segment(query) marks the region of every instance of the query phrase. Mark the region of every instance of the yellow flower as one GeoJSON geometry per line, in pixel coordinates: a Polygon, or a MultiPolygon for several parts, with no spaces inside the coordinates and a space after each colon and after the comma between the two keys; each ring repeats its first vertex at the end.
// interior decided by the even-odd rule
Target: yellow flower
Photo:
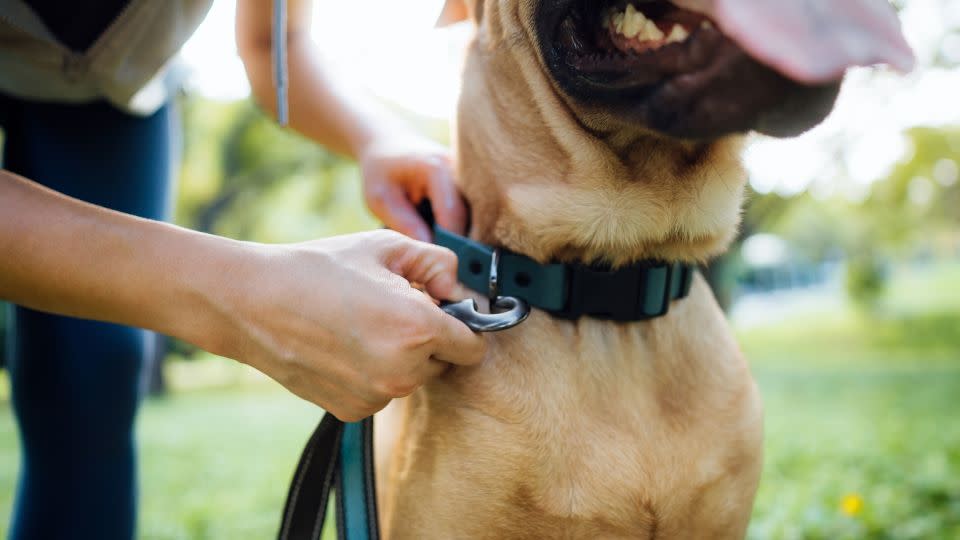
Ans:
{"type": "Polygon", "coordinates": [[[841,511],[848,516],[854,517],[860,514],[864,508],[864,500],[859,494],[853,493],[843,497],[840,506],[841,511]]]}

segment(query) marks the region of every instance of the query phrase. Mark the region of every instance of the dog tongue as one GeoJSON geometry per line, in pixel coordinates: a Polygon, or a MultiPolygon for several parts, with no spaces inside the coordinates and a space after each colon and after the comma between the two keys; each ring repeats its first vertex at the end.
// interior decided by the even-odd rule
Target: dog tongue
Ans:
{"type": "Polygon", "coordinates": [[[899,20],[887,0],[672,0],[677,6],[707,15],[719,25],[723,32],[754,58],[795,81],[807,84],[823,84],[839,80],[849,67],[888,64],[901,71],[911,71],[915,58],[901,31],[899,20]]]}

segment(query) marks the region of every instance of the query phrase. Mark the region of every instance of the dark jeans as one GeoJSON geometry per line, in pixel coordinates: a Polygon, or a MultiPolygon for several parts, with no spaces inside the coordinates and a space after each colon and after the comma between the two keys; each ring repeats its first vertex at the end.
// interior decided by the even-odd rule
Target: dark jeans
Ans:
{"type": "MultiPolygon", "coordinates": [[[[13,540],[71,539],[124,540],[133,538],[136,524],[137,484],[134,421],[140,398],[141,369],[156,340],[144,330],[45,314],[21,307],[12,307],[7,362],[12,384],[12,400],[21,438],[22,458],[10,535],[13,540]]],[[[5,132],[4,168],[70,196],[127,213],[158,220],[168,217],[171,199],[173,114],[169,105],[148,118],[129,116],[104,103],[73,105],[25,102],[0,95],[0,124],[5,132]]]]}

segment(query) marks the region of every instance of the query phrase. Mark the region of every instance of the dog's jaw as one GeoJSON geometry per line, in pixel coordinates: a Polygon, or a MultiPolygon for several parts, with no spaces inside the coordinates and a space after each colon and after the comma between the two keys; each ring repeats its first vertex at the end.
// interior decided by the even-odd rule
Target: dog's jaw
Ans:
{"type": "MultiPolygon", "coordinates": [[[[521,222],[519,236],[530,238],[526,250],[540,246],[539,258],[622,265],[643,259],[653,259],[701,263],[725,250],[737,231],[743,194],[742,174],[736,161],[693,166],[684,165],[691,155],[727,152],[727,145],[715,144],[705,148],[672,148],[662,154],[657,141],[642,141],[636,149],[646,157],[627,166],[624,171],[610,175],[597,174],[594,170],[569,170],[577,184],[558,188],[550,185],[516,185],[507,188],[506,201],[511,222],[521,222]]],[[[510,229],[501,221],[500,229],[510,229]]]]}
{"type": "Polygon", "coordinates": [[[496,53],[488,52],[495,42],[530,31],[494,3],[487,3],[486,23],[470,49],[456,132],[460,185],[472,207],[473,236],[481,241],[519,252],[544,262],[554,260],[621,265],[647,258],[702,262],[724,251],[737,232],[746,176],[739,162],[740,137],[730,137],[707,143],[682,142],[639,130],[616,129],[606,132],[589,126],[613,125],[597,115],[587,118],[575,111],[549,80],[531,40],[514,40],[508,50],[498,44],[496,53]],[[503,78],[493,81],[470,74],[496,73],[503,78]]]}

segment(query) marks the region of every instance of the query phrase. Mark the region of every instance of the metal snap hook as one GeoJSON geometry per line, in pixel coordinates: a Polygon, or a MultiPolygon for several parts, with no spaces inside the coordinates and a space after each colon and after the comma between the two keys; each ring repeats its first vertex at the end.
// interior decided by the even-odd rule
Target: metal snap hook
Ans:
{"type": "Polygon", "coordinates": [[[452,303],[441,306],[444,311],[464,323],[474,332],[482,333],[503,331],[514,327],[526,320],[530,313],[530,306],[523,300],[513,297],[498,297],[490,306],[496,312],[489,314],[484,314],[479,312],[476,300],[469,299],[456,303],[452,303]]]}

